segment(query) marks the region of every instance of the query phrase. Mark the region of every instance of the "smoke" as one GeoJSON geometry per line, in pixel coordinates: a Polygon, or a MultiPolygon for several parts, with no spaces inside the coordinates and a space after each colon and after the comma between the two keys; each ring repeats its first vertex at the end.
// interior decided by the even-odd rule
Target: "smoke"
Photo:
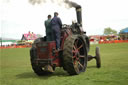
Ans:
{"type": "Polygon", "coordinates": [[[5,3],[9,3],[11,1],[9,0],[2,0],[1,2],[5,3]]]}
{"type": "Polygon", "coordinates": [[[47,1],[45,0],[29,0],[29,2],[33,5],[37,4],[44,3],[47,1]]]}
{"type": "MultiPolygon", "coordinates": [[[[61,5],[62,3],[66,3],[64,4],[68,5],[69,8],[74,7],[80,6],[78,4],[72,1],[66,0],[50,0],[52,3],[58,3],[56,4],[61,5]]],[[[38,4],[45,3],[49,0],[30,0],[28,1],[33,5],[38,4]]]]}
{"type": "Polygon", "coordinates": [[[70,8],[71,7],[75,7],[80,6],[76,3],[68,0],[64,0],[64,3],[68,4],[70,8]]]}

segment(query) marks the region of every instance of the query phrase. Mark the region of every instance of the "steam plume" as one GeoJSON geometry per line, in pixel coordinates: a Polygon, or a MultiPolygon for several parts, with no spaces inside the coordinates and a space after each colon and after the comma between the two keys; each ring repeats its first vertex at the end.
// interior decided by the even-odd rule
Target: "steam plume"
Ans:
{"type": "Polygon", "coordinates": [[[80,6],[76,3],[68,0],[64,0],[64,3],[68,4],[70,7],[75,7],[80,6]]]}
{"type": "Polygon", "coordinates": [[[33,5],[35,5],[37,2],[37,4],[44,3],[47,1],[45,0],[29,0],[29,2],[33,5]]]}
{"type": "MultiPolygon", "coordinates": [[[[57,4],[63,3],[67,4],[70,8],[72,7],[76,7],[79,6],[78,4],[72,1],[66,0],[49,0],[53,3],[59,3],[57,4]]],[[[48,1],[46,0],[29,0],[30,3],[34,5],[36,4],[45,3],[48,1]]]]}

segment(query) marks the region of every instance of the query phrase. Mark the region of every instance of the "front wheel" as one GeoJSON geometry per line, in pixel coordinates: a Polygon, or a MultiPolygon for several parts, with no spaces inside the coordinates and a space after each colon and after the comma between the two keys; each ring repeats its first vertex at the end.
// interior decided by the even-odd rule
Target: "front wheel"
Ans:
{"type": "Polygon", "coordinates": [[[96,47],[96,62],[97,68],[100,68],[101,66],[101,62],[100,55],[100,51],[99,47],[96,47]]]}

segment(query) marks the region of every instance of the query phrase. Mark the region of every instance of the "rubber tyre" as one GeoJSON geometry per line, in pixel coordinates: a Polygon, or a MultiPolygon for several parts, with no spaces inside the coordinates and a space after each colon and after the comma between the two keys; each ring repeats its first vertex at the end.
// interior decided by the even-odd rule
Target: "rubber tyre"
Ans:
{"type": "Polygon", "coordinates": [[[77,75],[81,73],[81,72],[85,72],[87,65],[87,53],[86,49],[85,42],[82,38],[82,37],[74,35],[71,36],[70,36],[65,40],[64,44],[63,59],[63,66],[64,70],[65,70],[71,75],[77,75]],[[78,54],[79,58],[78,56],[79,60],[79,62],[77,61],[72,57],[74,57],[73,48],[74,44],[76,41],[77,39],[79,43],[79,39],[80,41],[80,42],[84,44],[82,48],[79,49],[83,51],[79,51],[79,55],[80,54],[82,53],[83,54],[81,55],[85,57],[80,57],[78,54]],[[74,64],[75,60],[77,62],[77,64],[74,64]],[[80,66],[81,63],[82,66],[80,66]],[[80,65],[79,63],[80,61],[80,65]]]}
{"type": "Polygon", "coordinates": [[[96,64],[97,68],[100,68],[101,66],[101,60],[100,55],[100,51],[99,47],[96,47],[96,64]]]}
{"type": "Polygon", "coordinates": [[[30,50],[30,60],[33,71],[39,76],[51,74],[53,72],[50,72],[44,71],[42,67],[36,64],[37,54],[37,50],[35,46],[35,42],[30,50]]]}

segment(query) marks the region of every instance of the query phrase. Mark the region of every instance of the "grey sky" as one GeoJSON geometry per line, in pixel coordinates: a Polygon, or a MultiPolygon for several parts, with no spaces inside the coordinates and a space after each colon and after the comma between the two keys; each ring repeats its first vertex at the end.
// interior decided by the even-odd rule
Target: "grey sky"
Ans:
{"type": "MultiPolygon", "coordinates": [[[[59,12],[59,16],[62,20],[63,24],[71,24],[72,20],[76,20],[76,16],[74,7],[69,9],[67,7],[66,9],[64,4],[58,5],[57,3],[53,3],[49,1],[51,0],[47,0],[47,3],[45,3],[37,4],[33,5],[28,2],[28,0],[2,0],[0,3],[1,7],[0,12],[1,10],[0,17],[1,22],[0,24],[1,28],[0,33],[1,34],[0,37],[7,37],[20,39],[23,33],[27,33],[29,31],[33,32],[37,34],[42,34],[44,37],[45,33],[44,20],[46,20],[48,14],[52,14],[52,17],[55,11],[59,12]]],[[[126,27],[128,27],[128,0],[71,0],[75,2],[76,2],[82,6],[82,12],[83,24],[83,28],[87,33],[87,35],[92,35],[103,34],[103,32],[104,28],[109,27],[118,31],[118,32],[122,29],[126,27]]]]}

